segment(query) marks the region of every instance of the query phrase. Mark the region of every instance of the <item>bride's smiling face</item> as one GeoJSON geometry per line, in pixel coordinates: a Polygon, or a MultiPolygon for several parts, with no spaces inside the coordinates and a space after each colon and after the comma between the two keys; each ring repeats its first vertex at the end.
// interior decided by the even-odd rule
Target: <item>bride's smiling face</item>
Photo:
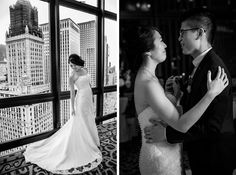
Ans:
{"type": "Polygon", "coordinates": [[[165,43],[164,43],[160,34],[158,31],[154,31],[154,36],[153,34],[154,40],[154,44],[153,42],[154,47],[150,50],[150,56],[151,58],[159,63],[164,61],[166,58],[166,52],[165,48],[167,47],[165,43]]]}

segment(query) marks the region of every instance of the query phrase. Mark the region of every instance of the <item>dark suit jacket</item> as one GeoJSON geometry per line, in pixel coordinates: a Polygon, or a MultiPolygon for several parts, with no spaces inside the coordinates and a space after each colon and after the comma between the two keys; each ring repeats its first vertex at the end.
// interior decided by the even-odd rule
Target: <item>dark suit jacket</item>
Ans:
{"type": "Polygon", "coordinates": [[[215,98],[203,115],[189,130],[188,132],[184,134],[175,130],[168,126],[166,130],[167,141],[170,143],[176,143],[184,141],[184,145],[187,151],[193,175],[203,175],[201,174],[214,175],[221,174],[223,175],[232,174],[232,170],[236,161],[233,159],[236,157],[235,152],[235,141],[233,119],[233,111],[232,107],[233,103],[232,88],[232,81],[227,68],[219,56],[211,49],[202,60],[193,77],[191,88],[191,93],[184,93],[184,99],[186,99],[183,103],[184,112],[185,112],[194,106],[207,92],[207,71],[211,70],[212,74],[212,78],[215,78],[219,66],[223,67],[229,80],[229,84],[223,92],[215,98]]]}

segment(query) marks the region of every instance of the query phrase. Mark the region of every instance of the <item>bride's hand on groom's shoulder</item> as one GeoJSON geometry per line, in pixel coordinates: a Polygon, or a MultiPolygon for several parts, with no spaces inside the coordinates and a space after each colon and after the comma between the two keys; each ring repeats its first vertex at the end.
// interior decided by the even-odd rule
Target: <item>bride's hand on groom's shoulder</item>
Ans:
{"type": "Polygon", "coordinates": [[[150,119],[149,121],[154,125],[146,127],[144,129],[145,136],[144,136],[146,140],[146,143],[154,143],[159,142],[166,141],[165,128],[167,125],[167,124],[161,121],[158,121],[154,119],[150,119]]]}

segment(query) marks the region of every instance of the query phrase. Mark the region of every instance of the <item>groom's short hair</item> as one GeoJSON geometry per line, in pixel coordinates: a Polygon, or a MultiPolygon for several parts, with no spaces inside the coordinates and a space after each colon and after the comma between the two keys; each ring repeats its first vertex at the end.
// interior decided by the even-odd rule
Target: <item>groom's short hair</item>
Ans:
{"type": "Polygon", "coordinates": [[[194,28],[203,28],[207,35],[207,39],[210,44],[213,44],[214,40],[214,38],[216,30],[216,23],[214,15],[207,9],[203,8],[194,8],[196,9],[191,9],[188,11],[187,11],[181,16],[180,21],[181,23],[185,21],[187,21],[190,26],[194,28]]]}

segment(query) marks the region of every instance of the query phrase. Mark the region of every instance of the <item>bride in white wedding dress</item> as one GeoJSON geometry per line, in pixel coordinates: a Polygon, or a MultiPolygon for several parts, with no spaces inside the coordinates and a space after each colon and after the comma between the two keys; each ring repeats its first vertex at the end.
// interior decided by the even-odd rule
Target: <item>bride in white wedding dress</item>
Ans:
{"type": "MultiPolygon", "coordinates": [[[[180,144],[170,144],[165,141],[156,143],[147,143],[144,132],[144,127],[151,126],[150,119],[156,119],[171,126],[172,127],[181,132],[186,132],[201,116],[216,96],[221,93],[228,84],[228,80],[224,70],[219,67],[218,73],[215,79],[211,81],[211,72],[208,73],[207,82],[208,91],[202,99],[191,109],[180,117],[180,115],[175,107],[170,100],[174,99],[173,97],[169,100],[171,96],[166,94],[155,74],[155,70],[157,65],[166,59],[166,50],[165,52],[166,45],[162,40],[160,33],[156,28],[141,28],[139,36],[139,50],[142,54],[141,65],[136,76],[134,92],[135,105],[142,134],[142,143],[139,160],[140,173],[143,175],[181,175],[181,163],[180,144]]],[[[162,128],[163,134],[164,136],[165,134],[164,126],[162,128]]]]}
{"type": "Polygon", "coordinates": [[[53,173],[62,174],[79,174],[91,170],[96,167],[101,163],[102,159],[102,155],[99,149],[100,143],[97,129],[95,121],[95,117],[93,108],[92,91],[90,85],[90,79],[89,75],[83,67],[85,62],[76,54],[72,54],[69,58],[69,63],[73,71],[73,72],[69,79],[71,91],[71,106],[72,110],[70,118],[65,125],[54,134],[48,138],[41,141],[36,142],[29,145],[24,153],[25,158],[26,162],[30,162],[36,164],[40,167],[49,171],[53,173]],[[78,87],[76,96],[74,86],[78,87]]]}

